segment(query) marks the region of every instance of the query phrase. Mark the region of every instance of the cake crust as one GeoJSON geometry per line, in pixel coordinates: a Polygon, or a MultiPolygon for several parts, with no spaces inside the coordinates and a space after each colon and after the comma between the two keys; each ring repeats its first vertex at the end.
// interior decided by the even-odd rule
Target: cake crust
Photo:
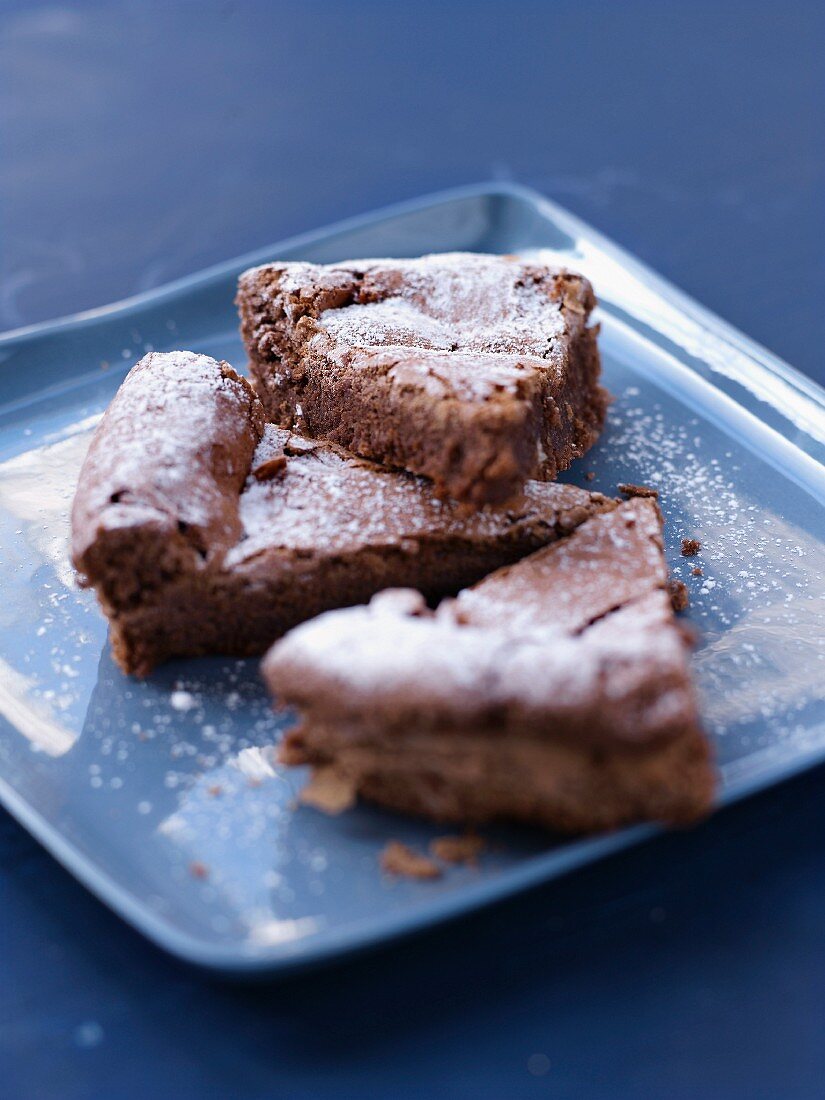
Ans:
{"type": "Polygon", "coordinates": [[[634,498],[588,520],[563,540],[497,572],[432,612],[417,592],[382,593],[368,606],[324,615],[287,635],[264,659],[264,676],[277,700],[300,708],[302,723],[285,740],[283,759],[336,769],[363,798],[440,821],[477,823],[500,818],[529,822],[568,832],[586,832],[646,819],[685,824],[708,811],[715,786],[708,743],[700,728],[688,666],[688,646],[670,605],[658,507],[651,499],[634,498]]]}
{"type": "Polygon", "coordinates": [[[326,266],[303,263],[268,264],[245,272],[240,278],[237,301],[253,379],[271,421],[308,435],[331,440],[367,458],[431,478],[440,494],[475,506],[511,502],[529,478],[553,479],[594,443],[603,425],[608,396],[599,383],[600,367],[595,328],[587,325],[595,300],[589,281],[574,273],[509,257],[446,253],[409,260],[365,260],[326,266]]]}
{"type": "Polygon", "coordinates": [[[412,584],[435,600],[560,537],[596,511],[614,506],[607,498],[569,486],[529,483],[516,509],[465,515],[459,507],[437,499],[427,480],[376,466],[329,443],[309,440],[267,423],[263,407],[248,382],[226,364],[188,351],[148,355],[131,370],[96,431],[80,476],[72,513],[72,557],[84,583],[94,587],[110,621],[113,655],[125,671],[144,675],[166,657],[220,653],[243,656],[260,653],[287,629],[330,608],[362,603],[382,588],[412,584]]]}

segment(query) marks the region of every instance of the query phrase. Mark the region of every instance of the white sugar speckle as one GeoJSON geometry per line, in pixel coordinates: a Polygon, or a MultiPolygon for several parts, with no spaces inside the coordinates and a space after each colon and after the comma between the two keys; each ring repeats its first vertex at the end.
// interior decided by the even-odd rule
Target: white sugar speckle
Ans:
{"type": "Polygon", "coordinates": [[[673,548],[670,566],[686,580],[691,594],[690,618],[698,627],[699,643],[694,662],[706,725],[716,735],[720,761],[724,768],[726,754],[742,757],[748,724],[771,722],[773,739],[798,736],[798,724],[790,722],[790,710],[823,699],[823,682],[813,657],[825,648],[822,619],[815,609],[825,598],[824,572],[802,562],[819,550],[805,530],[777,515],[761,498],[755,503],[753,472],[743,477],[744,466],[729,449],[721,463],[716,441],[699,434],[673,410],[666,411],[648,400],[635,401],[636,386],[625,388],[609,417],[603,461],[607,468],[607,491],[614,480],[656,485],[661,490],[660,503],[667,517],[666,536],[673,548]],[[687,535],[701,538],[702,552],[688,564],[677,556],[680,540],[687,535]],[[695,562],[703,569],[700,576],[691,574],[695,562]]]}
{"type": "Polygon", "coordinates": [[[184,712],[192,709],[197,705],[197,701],[191,693],[181,689],[172,692],[169,697],[170,705],[177,711],[184,712]]]}

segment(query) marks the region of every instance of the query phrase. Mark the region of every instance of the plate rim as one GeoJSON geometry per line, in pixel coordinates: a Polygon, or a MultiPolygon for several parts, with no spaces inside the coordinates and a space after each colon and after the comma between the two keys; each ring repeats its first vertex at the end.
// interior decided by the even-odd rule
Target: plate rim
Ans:
{"type": "MultiPolygon", "coordinates": [[[[347,958],[423,932],[550,882],[656,837],[667,837],[672,831],[656,823],[641,823],[607,834],[570,840],[563,849],[535,855],[491,878],[465,885],[461,891],[434,899],[426,908],[410,913],[401,912],[363,920],[268,947],[250,947],[244,951],[242,941],[224,947],[174,927],[82,853],[0,776],[0,803],[82,886],[135,930],[169,955],[206,971],[228,977],[247,978],[284,976],[347,958]]],[[[784,759],[774,770],[768,783],[759,774],[732,781],[721,793],[712,817],[734,804],[825,764],[825,743],[816,750],[784,759]]]]}
{"type": "MultiPolygon", "coordinates": [[[[247,948],[238,940],[225,947],[177,928],[105,872],[42,816],[7,780],[0,775],[0,801],[9,813],[70,873],[97,898],[158,947],[191,965],[226,976],[270,978],[317,966],[398,940],[553,880],[655,836],[666,835],[667,830],[655,824],[640,824],[614,833],[571,840],[563,849],[534,856],[488,880],[468,884],[454,894],[433,898],[425,908],[369,918],[329,930],[324,929],[283,944],[247,948]]],[[[116,302],[0,333],[0,349],[7,349],[135,313],[204,288],[250,266],[265,262],[280,251],[295,251],[327,239],[405,215],[474,198],[502,198],[521,201],[574,236],[583,235],[716,338],[731,345],[750,358],[758,370],[781,378],[802,397],[825,414],[825,389],[767,349],[740,332],[581,219],[533,189],[514,183],[478,183],[441,191],[376,209],[285,239],[116,302]]],[[[727,784],[716,805],[718,810],[825,763],[825,743],[819,748],[780,760],[769,772],[736,779],[727,784]]],[[[773,408],[784,413],[781,400],[775,396],[773,408]]]]}

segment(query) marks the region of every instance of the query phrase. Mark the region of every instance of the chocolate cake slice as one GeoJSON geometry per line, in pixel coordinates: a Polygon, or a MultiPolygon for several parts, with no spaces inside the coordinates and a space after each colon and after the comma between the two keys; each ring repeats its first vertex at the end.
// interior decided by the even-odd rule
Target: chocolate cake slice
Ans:
{"type": "Polygon", "coordinates": [[[303,263],[274,263],[251,269],[240,277],[238,296],[242,332],[258,392],[272,421],[310,436],[331,440],[367,458],[432,478],[440,495],[476,505],[508,503],[530,477],[551,480],[592,445],[602,429],[608,395],[599,384],[600,367],[595,328],[587,325],[595,300],[590,283],[578,274],[506,256],[443,254],[412,260],[365,260],[325,266],[303,263]]]}
{"type": "Polygon", "coordinates": [[[329,444],[307,440],[266,423],[264,410],[249,384],[226,364],[189,352],[148,355],[130,371],[97,429],[80,477],[72,514],[72,555],[85,583],[93,586],[110,621],[113,654],[124,670],[143,675],[164,658],[212,653],[243,655],[261,653],[285,630],[330,608],[362,603],[387,586],[411,585],[435,600],[550,542],[614,502],[570,486],[530,482],[517,509],[468,515],[435,497],[431,482],[403,473],[384,469],[329,444]]]}
{"type": "Polygon", "coordinates": [[[329,613],[294,630],[270,650],[262,669],[277,702],[301,708],[302,724],[288,735],[281,752],[286,763],[310,763],[316,771],[309,797],[318,803],[316,786],[335,793],[339,808],[356,794],[393,809],[443,822],[480,823],[498,818],[533,823],[566,832],[590,832],[648,819],[681,824],[700,818],[711,806],[714,784],[708,743],[700,728],[688,665],[688,644],[670,606],[658,508],[654,500],[635,498],[591,518],[564,539],[491,576],[431,612],[419,592],[383,592],[367,606],[329,613]]]}

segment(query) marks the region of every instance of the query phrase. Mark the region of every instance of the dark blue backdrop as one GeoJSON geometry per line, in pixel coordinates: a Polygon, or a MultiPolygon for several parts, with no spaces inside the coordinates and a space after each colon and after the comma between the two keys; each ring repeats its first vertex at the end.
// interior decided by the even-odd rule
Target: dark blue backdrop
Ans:
{"type": "MultiPolygon", "coordinates": [[[[825,381],[824,8],[819,2],[681,3],[293,3],[39,3],[8,0],[0,9],[0,329],[107,302],[329,220],[449,185],[490,178],[518,180],[549,193],[806,373],[825,381]]],[[[162,1097],[472,1096],[808,1098],[825,1092],[825,774],[819,771],[726,813],[691,835],[669,837],[540,892],[409,944],[273,988],[241,989],[215,985],[162,957],[84,893],[8,818],[0,813],[0,1094],[3,1098],[162,1097]]]]}

